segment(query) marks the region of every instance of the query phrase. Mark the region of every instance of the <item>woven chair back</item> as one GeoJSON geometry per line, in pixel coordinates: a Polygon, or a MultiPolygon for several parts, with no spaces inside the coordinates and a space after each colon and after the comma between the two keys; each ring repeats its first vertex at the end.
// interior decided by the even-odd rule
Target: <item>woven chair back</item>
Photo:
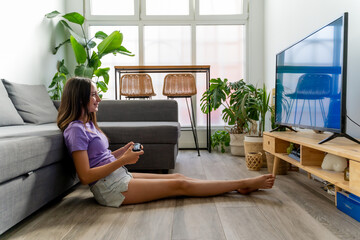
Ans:
{"type": "Polygon", "coordinates": [[[165,76],[164,81],[163,91],[163,95],[170,97],[186,97],[195,95],[197,92],[195,79],[193,75],[191,74],[169,74],[165,76]]]}
{"type": "Polygon", "coordinates": [[[120,82],[120,95],[128,97],[149,97],[154,96],[156,95],[154,91],[151,77],[147,74],[125,74],[121,77],[120,82]]]}

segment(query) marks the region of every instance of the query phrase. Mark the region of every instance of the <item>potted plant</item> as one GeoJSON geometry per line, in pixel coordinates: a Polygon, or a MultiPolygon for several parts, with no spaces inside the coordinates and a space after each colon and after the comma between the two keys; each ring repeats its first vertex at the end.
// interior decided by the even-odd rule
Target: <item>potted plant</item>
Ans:
{"type": "Polygon", "coordinates": [[[248,120],[250,123],[250,129],[249,134],[245,136],[244,141],[245,154],[252,152],[262,152],[263,166],[266,166],[266,157],[265,153],[263,149],[263,132],[265,128],[265,124],[266,116],[267,112],[271,110],[269,103],[270,99],[270,93],[267,93],[265,83],[262,88],[251,88],[251,91],[246,94],[242,101],[242,110],[249,119],[248,120]]]}
{"type": "MultiPolygon", "coordinates": [[[[110,53],[116,55],[117,53],[129,56],[135,56],[123,46],[122,47],[123,35],[118,31],[114,31],[109,35],[101,31],[97,32],[94,37],[88,38],[85,33],[84,26],[85,18],[80,14],[76,12],[73,12],[60,16],[64,19],[59,21],[64,27],[68,36],[66,36],[66,40],[61,43],[55,48],[53,53],[56,54],[60,47],[66,44],[70,43],[74,53],[77,65],[75,66],[74,75],[75,76],[90,78],[95,80],[100,96],[108,90],[109,76],[108,72],[111,69],[107,67],[105,68],[101,67],[101,58],[110,53]],[[70,27],[69,22],[80,26],[81,30],[81,34],[79,35],[70,27]],[[103,40],[97,45],[94,38],[103,40]],[[93,50],[97,46],[97,51],[93,50]]],[[[60,100],[64,84],[68,78],[72,77],[63,60],[58,63],[57,70],[49,87],[49,92],[53,100],[60,100]]],[[[51,19],[61,14],[57,11],[54,11],[45,15],[46,17],[51,19]]]]}
{"type": "Polygon", "coordinates": [[[244,148],[243,144],[244,136],[248,131],[248,116],[243,114],[248,114],[241,110],[242,99],[249,91],[249,85],[242,79],[236,82],[230,82],[226,79],[223,80],[219,78],[215,79],[210,79],[210,87],[204,92],[200,101],[201,111],[206,114],[217,109],[222,106],[222,119],[230,126],[226,128],[230,135],[230,147],[232,155],[237,155],[244,156],[244,148]]]}
{"type": "Polygon", "coordinates": [[[228,131],[222,130],[218,130],[214,132],[214,133],[211,137],[211,146],[213,149],[220,150],[217,148],[221,147],[220,148],[221,153],[225,153],[226,149],[224,149],[230,145],[230,135],[228,131]]]}

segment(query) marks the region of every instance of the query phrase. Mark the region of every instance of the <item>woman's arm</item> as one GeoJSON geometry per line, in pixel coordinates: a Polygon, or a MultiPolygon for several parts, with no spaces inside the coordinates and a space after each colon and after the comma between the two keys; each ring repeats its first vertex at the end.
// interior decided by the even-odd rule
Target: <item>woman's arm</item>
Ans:
{"type": "Polygon", "coordinates": [[[110,163],[105,165],[93,168],[90,168],[88,156],[87,151],[83,150],[84,151],[73,151],[72,156],[78,176],[81,182],[81,183],[85,185],[96,181],[107,176],[114,171],[119,168],[125,165],[130,164],[134,164],[139,160],[139,156],[143,154],[143,151],[137,152],[133,152],[130,146],[124,153],[121,157],[110,163]]]}

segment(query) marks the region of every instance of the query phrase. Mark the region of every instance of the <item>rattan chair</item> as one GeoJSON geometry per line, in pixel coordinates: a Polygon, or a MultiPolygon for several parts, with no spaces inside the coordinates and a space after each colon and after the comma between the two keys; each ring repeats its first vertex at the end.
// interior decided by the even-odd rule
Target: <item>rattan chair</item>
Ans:
{"type": "Polygon", "coordinates": [[[120,79],[120,96],[124,96],[129,99],[132,98],[150,98],[150,100],[152,96],[156,96],[156,95],[153,88],[151,76],[147,74],[124,74],[120,79]]]}
{"type": "Polygon", "coordinates": [[[196,128],[196,123],[194,117],[194,111],[191,96],[196,95],[197,92],[195,79],[192,74],[169,74],[165,76],[164,81],[163,90],[163,94],[169,98],[185,98],[186,102],[192,130],[197,151],[198,151],[198,156],[200,156],[200,152],[199,150],[197,133],[196,128]],[[192,115],[190,112],[188,101],[189,97],[191,101],[191,105],[192,115]]]}

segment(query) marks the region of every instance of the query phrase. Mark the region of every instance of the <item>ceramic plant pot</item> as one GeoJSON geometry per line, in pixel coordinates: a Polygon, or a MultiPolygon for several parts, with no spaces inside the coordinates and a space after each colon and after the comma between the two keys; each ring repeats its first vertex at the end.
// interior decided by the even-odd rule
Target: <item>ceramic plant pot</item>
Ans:
{"type": "Polygon", "coordinates": [[[230,150],[232,155],[241,156],[245,156],[244,147],[244,138],[245,134],[230,134],[230,150]]]}

